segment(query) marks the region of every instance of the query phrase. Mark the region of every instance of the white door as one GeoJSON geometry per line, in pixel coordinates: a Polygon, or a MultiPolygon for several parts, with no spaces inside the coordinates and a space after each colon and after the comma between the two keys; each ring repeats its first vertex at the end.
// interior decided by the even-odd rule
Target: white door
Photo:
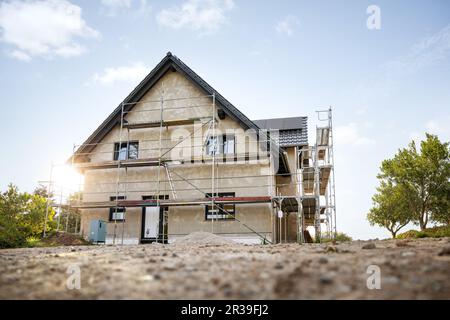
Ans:
{"type": "Polygon", "coordinates": [[[145,210],[145,217],[144,234],[144,238],[158,238],[159,232],[160,207],[155,207],[151,206],[153,207],[146,207],[145,210]]]}

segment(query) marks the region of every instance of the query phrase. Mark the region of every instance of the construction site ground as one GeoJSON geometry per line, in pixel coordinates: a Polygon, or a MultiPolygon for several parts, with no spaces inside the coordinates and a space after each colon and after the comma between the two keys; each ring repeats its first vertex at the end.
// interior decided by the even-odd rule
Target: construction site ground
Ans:
{"type": "MultiPolygon", "coordinates": [[[[213,235],[198,235],[174,244],[156,244],[125,246],[99,245],[43,248],[13,249],[0,250],[0,299],[450,299],[450,238],[432,239],[357,241],[333,244],[304,244],[250,245],[236,244],[213,235]],[[368,279],[378,267],[380,272],[381,288],[368,289],[368,279]],[[74,288],[73,273],[79,267],[80,274],[80,289],[74,288]]],[[[377,285],[369,278],[369,287],[377,285]]]]}

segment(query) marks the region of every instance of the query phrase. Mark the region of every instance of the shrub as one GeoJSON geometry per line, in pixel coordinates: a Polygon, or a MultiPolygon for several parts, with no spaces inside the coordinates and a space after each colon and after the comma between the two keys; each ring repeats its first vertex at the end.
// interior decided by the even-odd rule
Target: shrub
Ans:
{"type": "Polygon", "coordinates": [[[450,225],[445,225],[447,226],[439,226],[431,228],[428,228],[422,231],[412,230],[403,233],[398,235],[396,239],[406,239],[411,238],[409,239],[420,238],[426,238],[428,237],[433,238],[450,237],[450,225]]]}
{"type": "Polygon", "coordinates": [[[333,237],[334,235],[333,233],[329,234],[328,233],[324,233],[322,236],[321,242],[324,243],[335,241],[344,242],[353,240],[352,237],[351,237],[346,234],[342,232],[338,232],[335,238],[333,237]]]}

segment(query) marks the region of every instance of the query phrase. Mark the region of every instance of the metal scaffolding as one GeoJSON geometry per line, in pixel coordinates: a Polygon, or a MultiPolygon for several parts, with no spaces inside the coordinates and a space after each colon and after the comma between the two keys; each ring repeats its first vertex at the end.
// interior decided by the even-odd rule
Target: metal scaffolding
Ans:
{"type": "Polygon", "coordinates": [[[315,144],[310,146],[298,149],[297,174],[299,185],[299,198],[298,196],[299,207],[298,228],[299,242],[304,242],[303,236],[305,228],[309,223],[305,224],[305,221],[313,221],[316,242],[320,242],[322,237],[335,238],[337,232],[336,223],[335,176],[334,171],[333,135],[332,122],[332,107],[326,110],[316,111],[318,122],[321,124],[316,126],[316,135],[315,144]],[[322,235],[322,225],[325,225],[326,233],[322,235]]]}

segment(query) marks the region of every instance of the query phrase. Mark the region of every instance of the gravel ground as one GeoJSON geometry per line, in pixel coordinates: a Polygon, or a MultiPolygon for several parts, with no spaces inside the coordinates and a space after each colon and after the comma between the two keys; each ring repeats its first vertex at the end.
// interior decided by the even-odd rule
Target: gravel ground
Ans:
{"type": "Polygon", "coordinates": [[[127,246],[88,246],[0,250],[0,299],[356,299],[450,299],[450,238],[442,239],[362,241],[334,244],[305,244],[255,245],[199,243],[162,245],[158,244],[127,246]],[[381,289],[368,290],[366,283],[368,276],[367,269],[369,265],[377,265],[381,272],[381,289]],[[81,289],[67,289],[68,267],[79,265],[81,278],[81,289]]]}

